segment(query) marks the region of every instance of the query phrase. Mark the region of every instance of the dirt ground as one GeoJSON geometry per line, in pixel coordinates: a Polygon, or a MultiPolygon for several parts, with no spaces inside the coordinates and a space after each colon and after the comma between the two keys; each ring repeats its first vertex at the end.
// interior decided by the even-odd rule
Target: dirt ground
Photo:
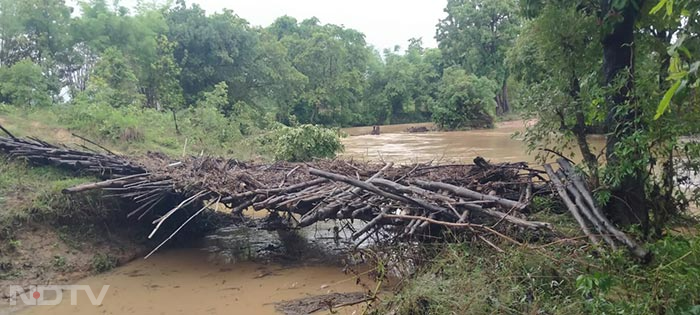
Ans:
{"type": "Polygon", "coordinates": [[[143,255],[147,247],[142,244],[135,244],[133,235],[136,231],[120,229],[112,231],[106,225],[100,226],[51,226],[44,223],[29,223],[25,225],[13,228],[11,235],[3,235],[0,239],[0,292],[2,298],[0,302],[0,310],[9,307],[9,285],[21,285],[27,289],[31,285],[53,285],[68,284],[85,277],[123,264],[143,255]]]}

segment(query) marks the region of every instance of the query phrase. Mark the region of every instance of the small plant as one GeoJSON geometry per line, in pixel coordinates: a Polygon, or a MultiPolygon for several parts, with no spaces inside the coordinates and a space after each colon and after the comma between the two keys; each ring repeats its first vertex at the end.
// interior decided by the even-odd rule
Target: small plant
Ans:
{"type": "Polygon", "coordinates": [[[530,208],[532,212],[537,213],[535,212],[546,211],[551,211],[555,209],[556,207],[556,201],[551,198],[547,197],[539,196],[534,196],[530,204],[530,208]]]}
{"type": "Polygon", "coordinates": [[[22,276],[22,272],[19,270],[11,270],[11,271],[3,273],[0,273],[0,280],[11,280],[16,279],[22,276]]]}
{"type": "Polygon", "coordinates": [[[52,266],[57,269],[60,269],[66,266],[66,258],[62,256],[56,255],[55,257],[54,255],[52,262],[52,266]]]}
{"type": "Polygon", "coordinates": [[[18,250],[21,246],[21,241],[19,240],[10,239],[9,241],[8,239],[8,245],[11,250],[18,250]]]}
{"type": "Polygon", "coordinates": [[[11,109],[10,105],[4,103],[0,103],[0,113],[6,113],[10,112],[11,109]]]}
{"type": "Polygon", "coordinates": [[[13,269],[13,265],[11,261],[0,261],[0,271],[9,271],[13,269]]]}
{"type": "Polygon", "coordinates": [[[116,267],[117,265],[117,259],[107,254],[98,253],[94,256],[92,260],[92,268],[96,273],[100,273],[108,271],[116,267]]]}

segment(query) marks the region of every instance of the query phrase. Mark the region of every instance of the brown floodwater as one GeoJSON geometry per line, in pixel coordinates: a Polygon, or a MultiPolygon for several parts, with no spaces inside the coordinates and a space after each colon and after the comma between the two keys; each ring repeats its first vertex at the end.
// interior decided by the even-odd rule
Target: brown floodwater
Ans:
{"type": "MultiPolygon", "coordinates": [[[[233,264],[214,263],[206,259],[207,255],[193,250],[171,250],[154,256],[146,260],[138,260],[108,273],[88,278],[78,283],[91,286],[96,295],[105,283],[110,285],[101,306],[92,306],[86,294],[81,292],[78,296],[77,305],[72,306],[66,297],[62,304],[54,306],[37,306],[27,309],[22,314],[230,314],[276,314],[273,303],[313,295],[318,295],[334,292],[349,292],[362,291],[361,287],[355,285],[355,279],[340,272],[338,268],[314,266],[285,267],[273,264],[266,265],[248,262],[241,262],[233,264]]],[[[339,309],[338,314],[359,314],[360,307],[339,309]]]]}
{"type": "MultiPolygon", "coordinates": [[[[381,160],[404,163],[433,161],[437,163],[453,162],[471,162],[475,157],[480,156],[495,162],[512,162],[521,161],[534,162],[535,154],[529,154],[521,136],[514,136],[518,132],[523,132],[527,124],[534,122],[518,120],[498,123],[494,129],[443,132],[432,131],[424,133],[407,133],[406,129],[413,126],[422,126],[432,129],[433,124],[412,124],[381,126],[381,135],[370,135],[371,127],[360,127],[343,129],[351,136],[344,139],[345,151],[343,156],[357,159],[374,161],[381,160]]],[[[595,153],[601,149],[604,143],[604,138],[600,136],[593,136],[588,139],[595,153]]]]}
{"type": "MultiPolygon", "coordinates": [[[[147,260],[139,259],[108,272],[81,280],[77,284],[90,286],[97,297],[104,284],[110,286],[100,306],[93,306],[85,292],[78,292],[77,305],[71,305],[68,291],[64,291],[62,303],[55,306],[37,306],[21,309],[18,314],[28,315],[37,314],[203,314],[249,314],[254,315],[277,314],[274,303],[302,298],[333,293],[345,293],[365,291],[375,285],[367,275],[367,269],[363,264],[353,267],[354,272],[345,273],[340,265],[323,259],[330,249],[320,249],[304,240],[314,237],[310,234],[300,236],[292,242],[301,244],[286,244],[277,233],[244,228],[225,228],[206,238],[204,243],[197,248],[174,249],[158,252],[147,260]],[[259,254],[267,249],[283,246],[294,247],[298,250],[317,254],[302,258],[305,263],[295,260],[291,263],[276,256],[259,254]],[[245,256],[258,256],[254,261],[245,256]]],[[[339,315],[361,314],[367,304],[363,303],[334,310],[339,315]]],[[[313,314],[331,314],[326,309],[313,314]]],[[[302,257],[308,254],[293,253],[302,257]]]]}

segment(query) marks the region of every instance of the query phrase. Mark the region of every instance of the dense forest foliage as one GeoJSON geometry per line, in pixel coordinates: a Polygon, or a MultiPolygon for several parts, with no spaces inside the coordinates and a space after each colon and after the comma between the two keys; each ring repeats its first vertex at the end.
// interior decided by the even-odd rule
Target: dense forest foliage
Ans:
{"type": "MultiPolygon", "coordinates": [[[[256,27],[230,10],[209,14],[195,4],[189,5],[182,0],[171,6],[143,2],[133,9],[99,0],[80,2],[78,7],[70,7],[62,0],[40,1],[1,0],[0,5],[0,101],[20,107],[42,107],[66,103],[101,103],[116,108],[135,106],[176,113],[183,109],[200,107],[209,94],[225,92],[227,98],[214,105],[222,115],[261,126],[272,120],[288,125],[297,123],[342,126],[429,121],[435,112],[439,125],[449,129],[469,127],[463,113],[469,117],[486,119],[485,125],[489,125],[496,108],[492,101],[498,100],[499,114],[508,111],[504,59],[505,48],[514,40],[517,27],[515,20],[490,35],[487,24],[480,25],[475,32],[463,32],[459,21],[476,17],[486,19],[487,12],[472,11],[472,16],[450,15],[440,26],[441,49],[424,48],[420,39],[411,39],[404,51],[399,46],[381,53],[366,43],[364,33],[333,24],[322,24],[316,17],[300,21],[284,15],[265,27],[256,27]],[[481,36],[493,37],[486,51],[479,45],[460,47],[464,39],[481,40],[481,36]],[[479,52],[467,59],[461,52],[466,48],[479,52]]],[[[511,0],[505,7],[514,13],[515,3],[511,0]]],[[[448,11],[457,10],[457,3],[448,6],[448,11]]]]}

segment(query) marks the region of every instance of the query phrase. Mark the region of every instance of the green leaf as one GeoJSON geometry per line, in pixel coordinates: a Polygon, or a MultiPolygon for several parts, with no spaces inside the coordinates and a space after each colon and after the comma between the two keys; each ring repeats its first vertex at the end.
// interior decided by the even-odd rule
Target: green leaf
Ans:
{"type": "Polygon", "coordinates": [[[688,74],[688,72],[686,71],[679,71],[681,72],[670,73],[667,79],[669,81],[677,81],[681,79],[686,77],[688,74]]]}
{"type": "Polygon", "coordinates": [[[668,0],[660,0],[659,3],[650,10],[650,14],[655,14],[662,9],[665,5],[667,1],[668,0]]]}
{"type": "Polygon", "coordinates": [[[688,59],[691,59],[692,57],[692,55],[688,48],[684,47],[686,46],[681,46],[677,48],[679,49],[678,50],[684,53],[688,59]]]}
{"type": "Polygon", "coordinates": [[[657,111],[654,117],[654,120],[657,120],[668,108],[670,104],[670,102],[673,96],[680,86],[681,84],[681,80],[678,80],[667,90],[657,109],[657,111]]]}

